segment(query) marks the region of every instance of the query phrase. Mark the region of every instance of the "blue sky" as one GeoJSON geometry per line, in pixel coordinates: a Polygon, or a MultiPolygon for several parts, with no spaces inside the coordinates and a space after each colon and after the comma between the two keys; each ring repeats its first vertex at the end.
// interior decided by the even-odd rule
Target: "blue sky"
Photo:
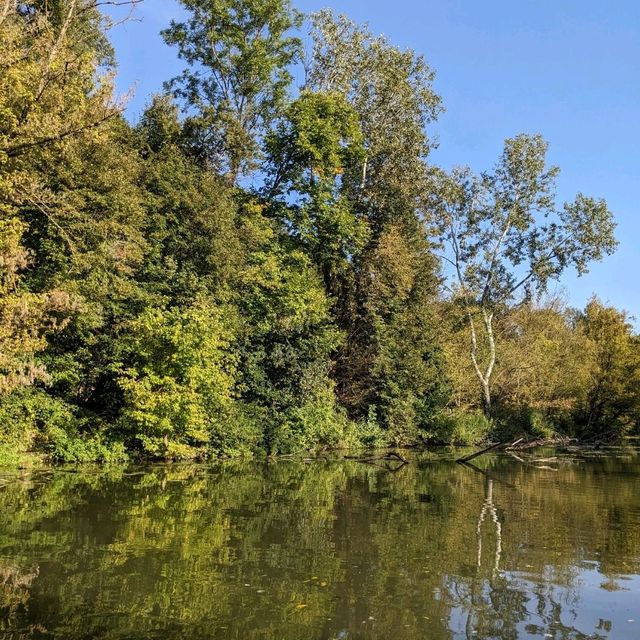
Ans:
{"type": "MultiPolygon", "coordinates": [[[[466,163],[477,171],[490,168],[500,153],[504,139],[521,132],[540,133],[550,142],[550,161],[561,166],[558,194],[560,200],[571,200],[578,191],[606,199],[617,220],[620,245],[616,254],[591,267],[590,273],[580,278],[567,272],[559,286],[573,306],[582,306],[593,293],[640,319],[640,218],[638,207],[640,184],[640,0],[563,0],[559,3],[548,0],[345,0],[298,0],[295,5],[306,13],[328,6],[361,22],[368,22],[373,32],[386,34],[394,43],[422,53],[437,73],[435,88],[443,97],[446,111],[432,127],[429,134],[438,136],[439,147],[431,156],[432,161],[445,167],[466,163]]],[[[145,0],[136,12],[138,19],[111,32],[119,62],[118,90],[122,93],[135,88],[128,107],[129,118],[136,119],[151,94],[161,89],[162,83],[182,69],[172,50],[164,45],[158,31],[181,12],[174,0],[145,0]]]]}

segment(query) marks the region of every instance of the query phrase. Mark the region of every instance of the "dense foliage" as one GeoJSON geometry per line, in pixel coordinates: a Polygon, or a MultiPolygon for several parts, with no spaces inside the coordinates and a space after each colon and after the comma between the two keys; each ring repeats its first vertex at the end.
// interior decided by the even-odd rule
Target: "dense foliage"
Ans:
{"type": "Polygon", "coordinates": [[[464,168],[447,174],[427,162],[431,143],[427,130],[443,107],[432,86],[433,72],[422,58],[327,10],[311,17],[312,52],[304,59],[299,36],[303,18],[284,0],[183,0],[187,20],[170,24],[162,35],[185,63],[183,74],[167,81],[165,94],[153,97],[138,123],[127,123],[113,91],[114,60],[107,36],[113,21],[102,11],[112,3],[93,0],[0,0],[0,359],[0,459],[31,450],[61,461],[115,460],[129,456],[176,458],[287,453],[324,447],[478,441],[497,431],[566,432],[589,438],[618,437],[637,429],[640,407],[640,341],[626,315],[593,299],[582,313],[545,298],[546,284],[572,266],[580,272],[615,248],[613,219],[604,201],[579,195],[573,203],[557,206],[553,191],[558,168],[545,166],[546,143],[538,136],[520,135],[508,141],[494,171],[477,177],[464,168]],[[293,65],[304,63],[307,84],[297,92],[291,86],[293,65]]]}

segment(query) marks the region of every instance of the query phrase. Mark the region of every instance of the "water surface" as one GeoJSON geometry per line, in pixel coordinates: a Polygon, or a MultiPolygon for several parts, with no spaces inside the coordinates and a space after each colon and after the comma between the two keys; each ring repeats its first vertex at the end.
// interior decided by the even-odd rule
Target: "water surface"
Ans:
{"type": "Polygon", "coordinates": [[[640,456],[631,450],[592,454],[561,454],[557,460],[523,463],[507,455],[483,456],[476,469],[455,464],[453,456],[414,455],[409,463],[338,461],[247,463],[222,466],[158,466],[94,473],[61,471],[26,474],[0,474],[0,638],[161,638],[267,639],[271,640],[525,638],[634,640],[640,638],[640,456]]]}

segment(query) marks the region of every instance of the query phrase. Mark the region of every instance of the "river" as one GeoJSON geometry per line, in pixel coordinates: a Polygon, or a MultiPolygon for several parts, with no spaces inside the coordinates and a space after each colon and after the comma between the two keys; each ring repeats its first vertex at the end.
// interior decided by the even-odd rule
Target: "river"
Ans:
{"type": "Polygon", "coordinates": [[[219,465],[159,465],[121,469],[55,470],[0,474],[0,639],[47,638],[174,639],[187,638],[297,640],[516,639],[525,638],[637,640],[640,636],[640,452],[636,449],[611,449],[597,452],[537,452],[519,460],[508,454],[486,454],[469,467],[455,463],[455,452],[409,454],[409,462],[334,460],[223,463],[219,465]]]}

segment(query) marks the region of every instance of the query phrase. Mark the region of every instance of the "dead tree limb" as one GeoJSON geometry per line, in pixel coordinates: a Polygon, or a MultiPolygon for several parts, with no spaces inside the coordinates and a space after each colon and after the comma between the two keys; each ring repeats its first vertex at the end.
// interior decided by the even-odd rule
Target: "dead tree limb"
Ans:
{"type": "Polygon", "coordinates": [[[521,438],[512,443],[506,442],[496,443],[489,446],[481,450],[460,458],[455,461],[461,463],[465,463],[470,461],[490,451],[499,449],[512,447],[521,442],[525,438],[521,438]]]}
{"type": "Polygon", "coordinates": [[[508,446],[507,449],[521,450],[525,450],[541,446],[567,445],[577,440],[574,438],[565,437],[559,436],[561,437],[548,438],[522,442],[522,438],[518,441],[508,446]]]}

